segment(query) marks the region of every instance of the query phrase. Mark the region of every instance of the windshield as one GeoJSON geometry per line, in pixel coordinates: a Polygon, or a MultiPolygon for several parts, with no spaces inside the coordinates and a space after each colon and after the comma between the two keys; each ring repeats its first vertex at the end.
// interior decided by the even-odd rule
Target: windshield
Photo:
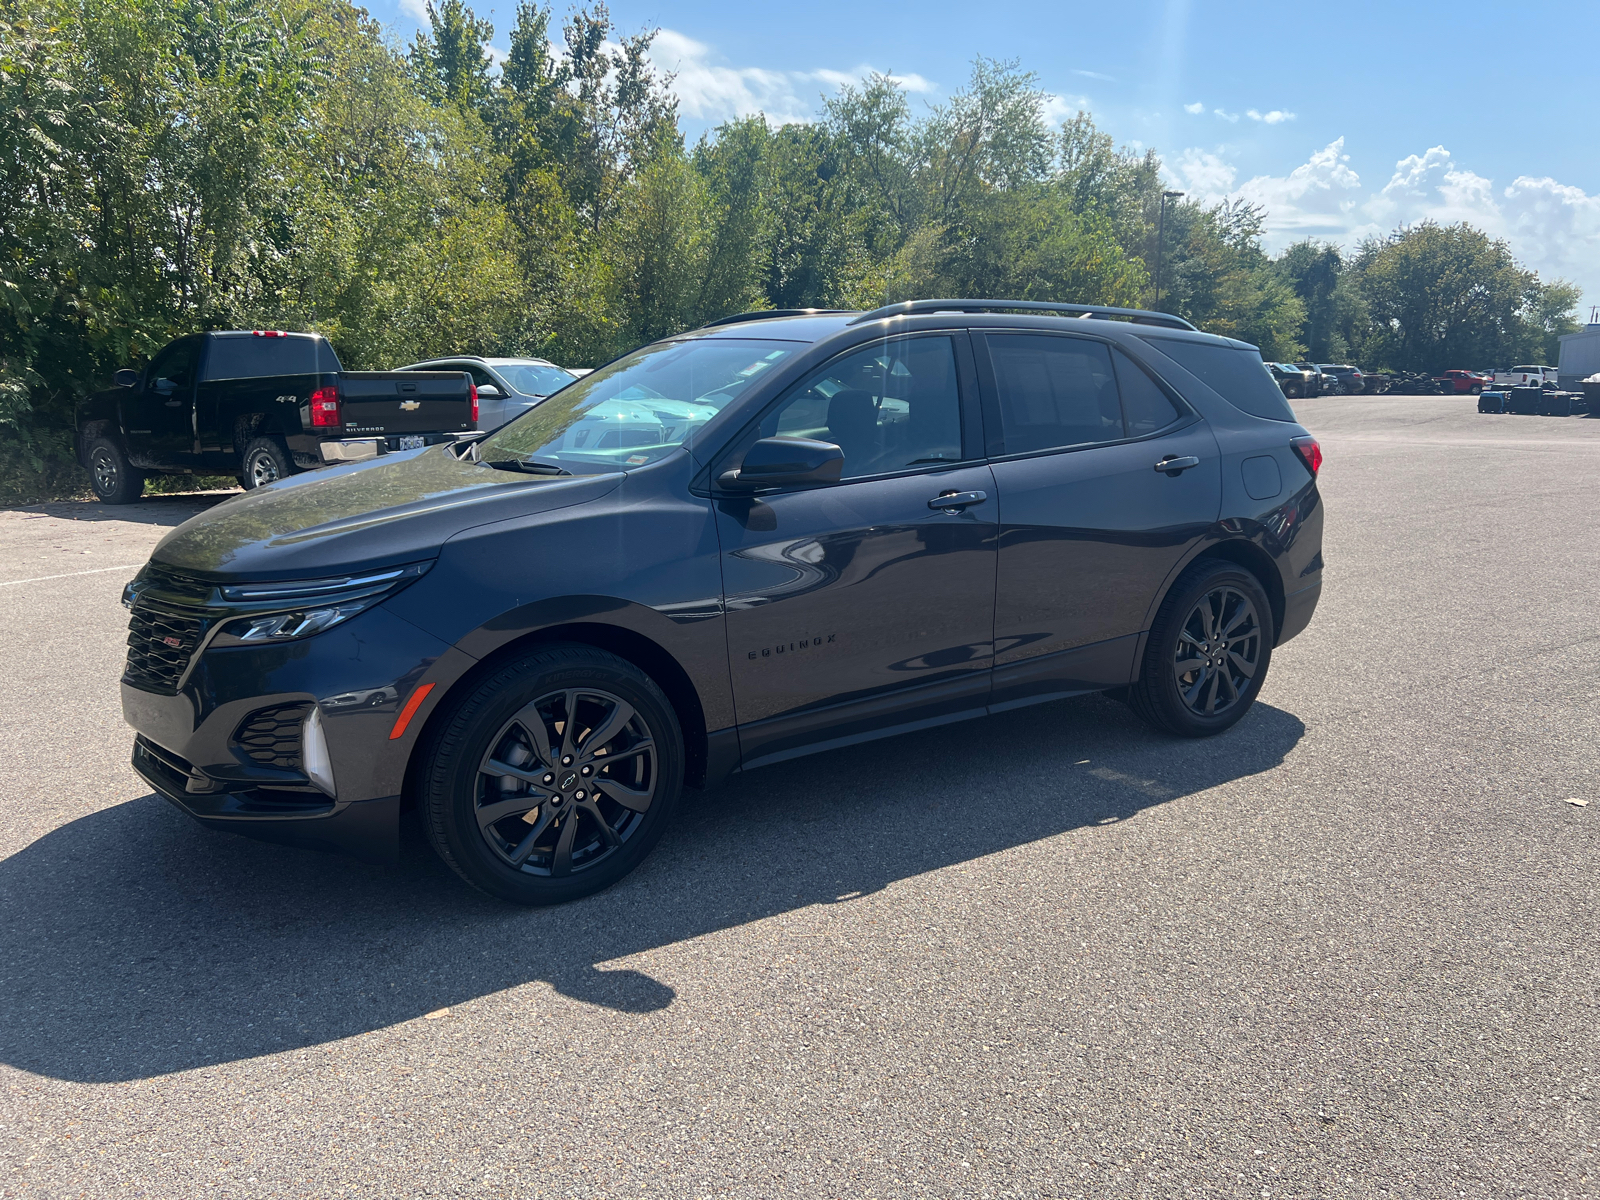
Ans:
{"type": "Polygon", "coordinates": [[[524,395],[547,396],[561,389],[574,380],[576,376],[556,366],[545,364],[495,364],[495,370],[515,389],[524,395]]]}
{"type": "Polygon", "coordinates": [[[658,461],[687,441],[719,411],[784,360],[803,349],[805,344],[767,340],[718,338],[652,345],[587,375],[478,443],[477,458],[484,463],[527,460],[554,465],[576,474],[622,469],[658,461]]]}

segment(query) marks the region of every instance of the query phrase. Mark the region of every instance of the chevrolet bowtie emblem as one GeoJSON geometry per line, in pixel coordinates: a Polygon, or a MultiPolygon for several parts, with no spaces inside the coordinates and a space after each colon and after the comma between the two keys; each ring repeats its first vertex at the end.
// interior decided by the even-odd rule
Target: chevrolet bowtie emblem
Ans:
{"type": "Polygon", "coordinates": [[[420,402],[415,400],[405,400],[400,403],[401,410],[409,412],[420,408],[420,402]]]}

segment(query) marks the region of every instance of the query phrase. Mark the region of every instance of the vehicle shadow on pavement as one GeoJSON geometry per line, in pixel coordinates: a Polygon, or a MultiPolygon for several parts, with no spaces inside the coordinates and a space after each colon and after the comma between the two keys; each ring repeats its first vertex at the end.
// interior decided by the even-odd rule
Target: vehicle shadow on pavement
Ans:
{"type": "Polygon", "coordinates": [[[709,793],[688,793],[674,826],[639,871],[605,893],[557,909],[525,910],[480,897],[419,848],[390,868],[207,832],[153,795],[106,809],[56,830],[0,864],[0,1062],[41,1075],[87,1083],[137,1079],[330,1042],[405,1022],[435,1010],[541,979],[573,999],[627,1013],[654,1012],[673,1003],[675,992],[642,972],[596,965],[816,904],[846,903],[907,878],[1050,837],[1131,819],[1142,810],[1269,770],[1282,761],[1305,732],[1297,717],[1260,704],[1230,733],[1205,741],[1181,741],[1152,734],[1121,705],[1090,696],[838,751],[742,775],[709,793]]]}
{"type": "Polygon", "coordinates": [[[244,493],[237,490],[157,494],[146,495],[138,504],[108,505],[88,500],[47,501],[13,505],[0,505],[0,511],[57,518],[90,523],[141,524],[175,528],[199,513],[244,493]]]}

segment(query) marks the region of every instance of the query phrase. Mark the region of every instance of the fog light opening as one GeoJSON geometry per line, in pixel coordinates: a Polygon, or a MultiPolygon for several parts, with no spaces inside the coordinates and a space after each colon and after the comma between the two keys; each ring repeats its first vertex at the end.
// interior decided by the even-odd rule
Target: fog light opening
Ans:
{"type": "Polygon", "coordinates": [[[335,783],[319,707],[313,706],[302,727],[302,765],[310,781],[331,798],[336,797],[335,783]]]}

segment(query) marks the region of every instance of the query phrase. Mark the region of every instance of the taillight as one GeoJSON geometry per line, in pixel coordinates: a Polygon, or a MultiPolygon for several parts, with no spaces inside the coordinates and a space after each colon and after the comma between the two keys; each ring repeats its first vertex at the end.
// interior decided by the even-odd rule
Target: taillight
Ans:
{"type": "Polygon", "coordinates": [[[337,387],[331,385],[315,389],[310,397],[311,425],[318,428],[335,427],[342,425],[341,403],[337,387]]]}
{"type": "Polygon", "coordinates": [[[276,330],[255,330],[252,335],[256,337],[276,338],[288,336],[285,332],[276,330]]]}
{"type": "Polygon", "coordinates": [[[469,381],[469,392],[471,404],[471,421],[475,427],[479,419],[479,401],[478,390],[475,383],[469,381]]]}
{"type": "Polygon", "coordinates": [[[1319,444],[1313,436],[1300,436],[1291,439],[1290,444],[1315,479],[1319,473],[1324,458],[1319,444]]]}

